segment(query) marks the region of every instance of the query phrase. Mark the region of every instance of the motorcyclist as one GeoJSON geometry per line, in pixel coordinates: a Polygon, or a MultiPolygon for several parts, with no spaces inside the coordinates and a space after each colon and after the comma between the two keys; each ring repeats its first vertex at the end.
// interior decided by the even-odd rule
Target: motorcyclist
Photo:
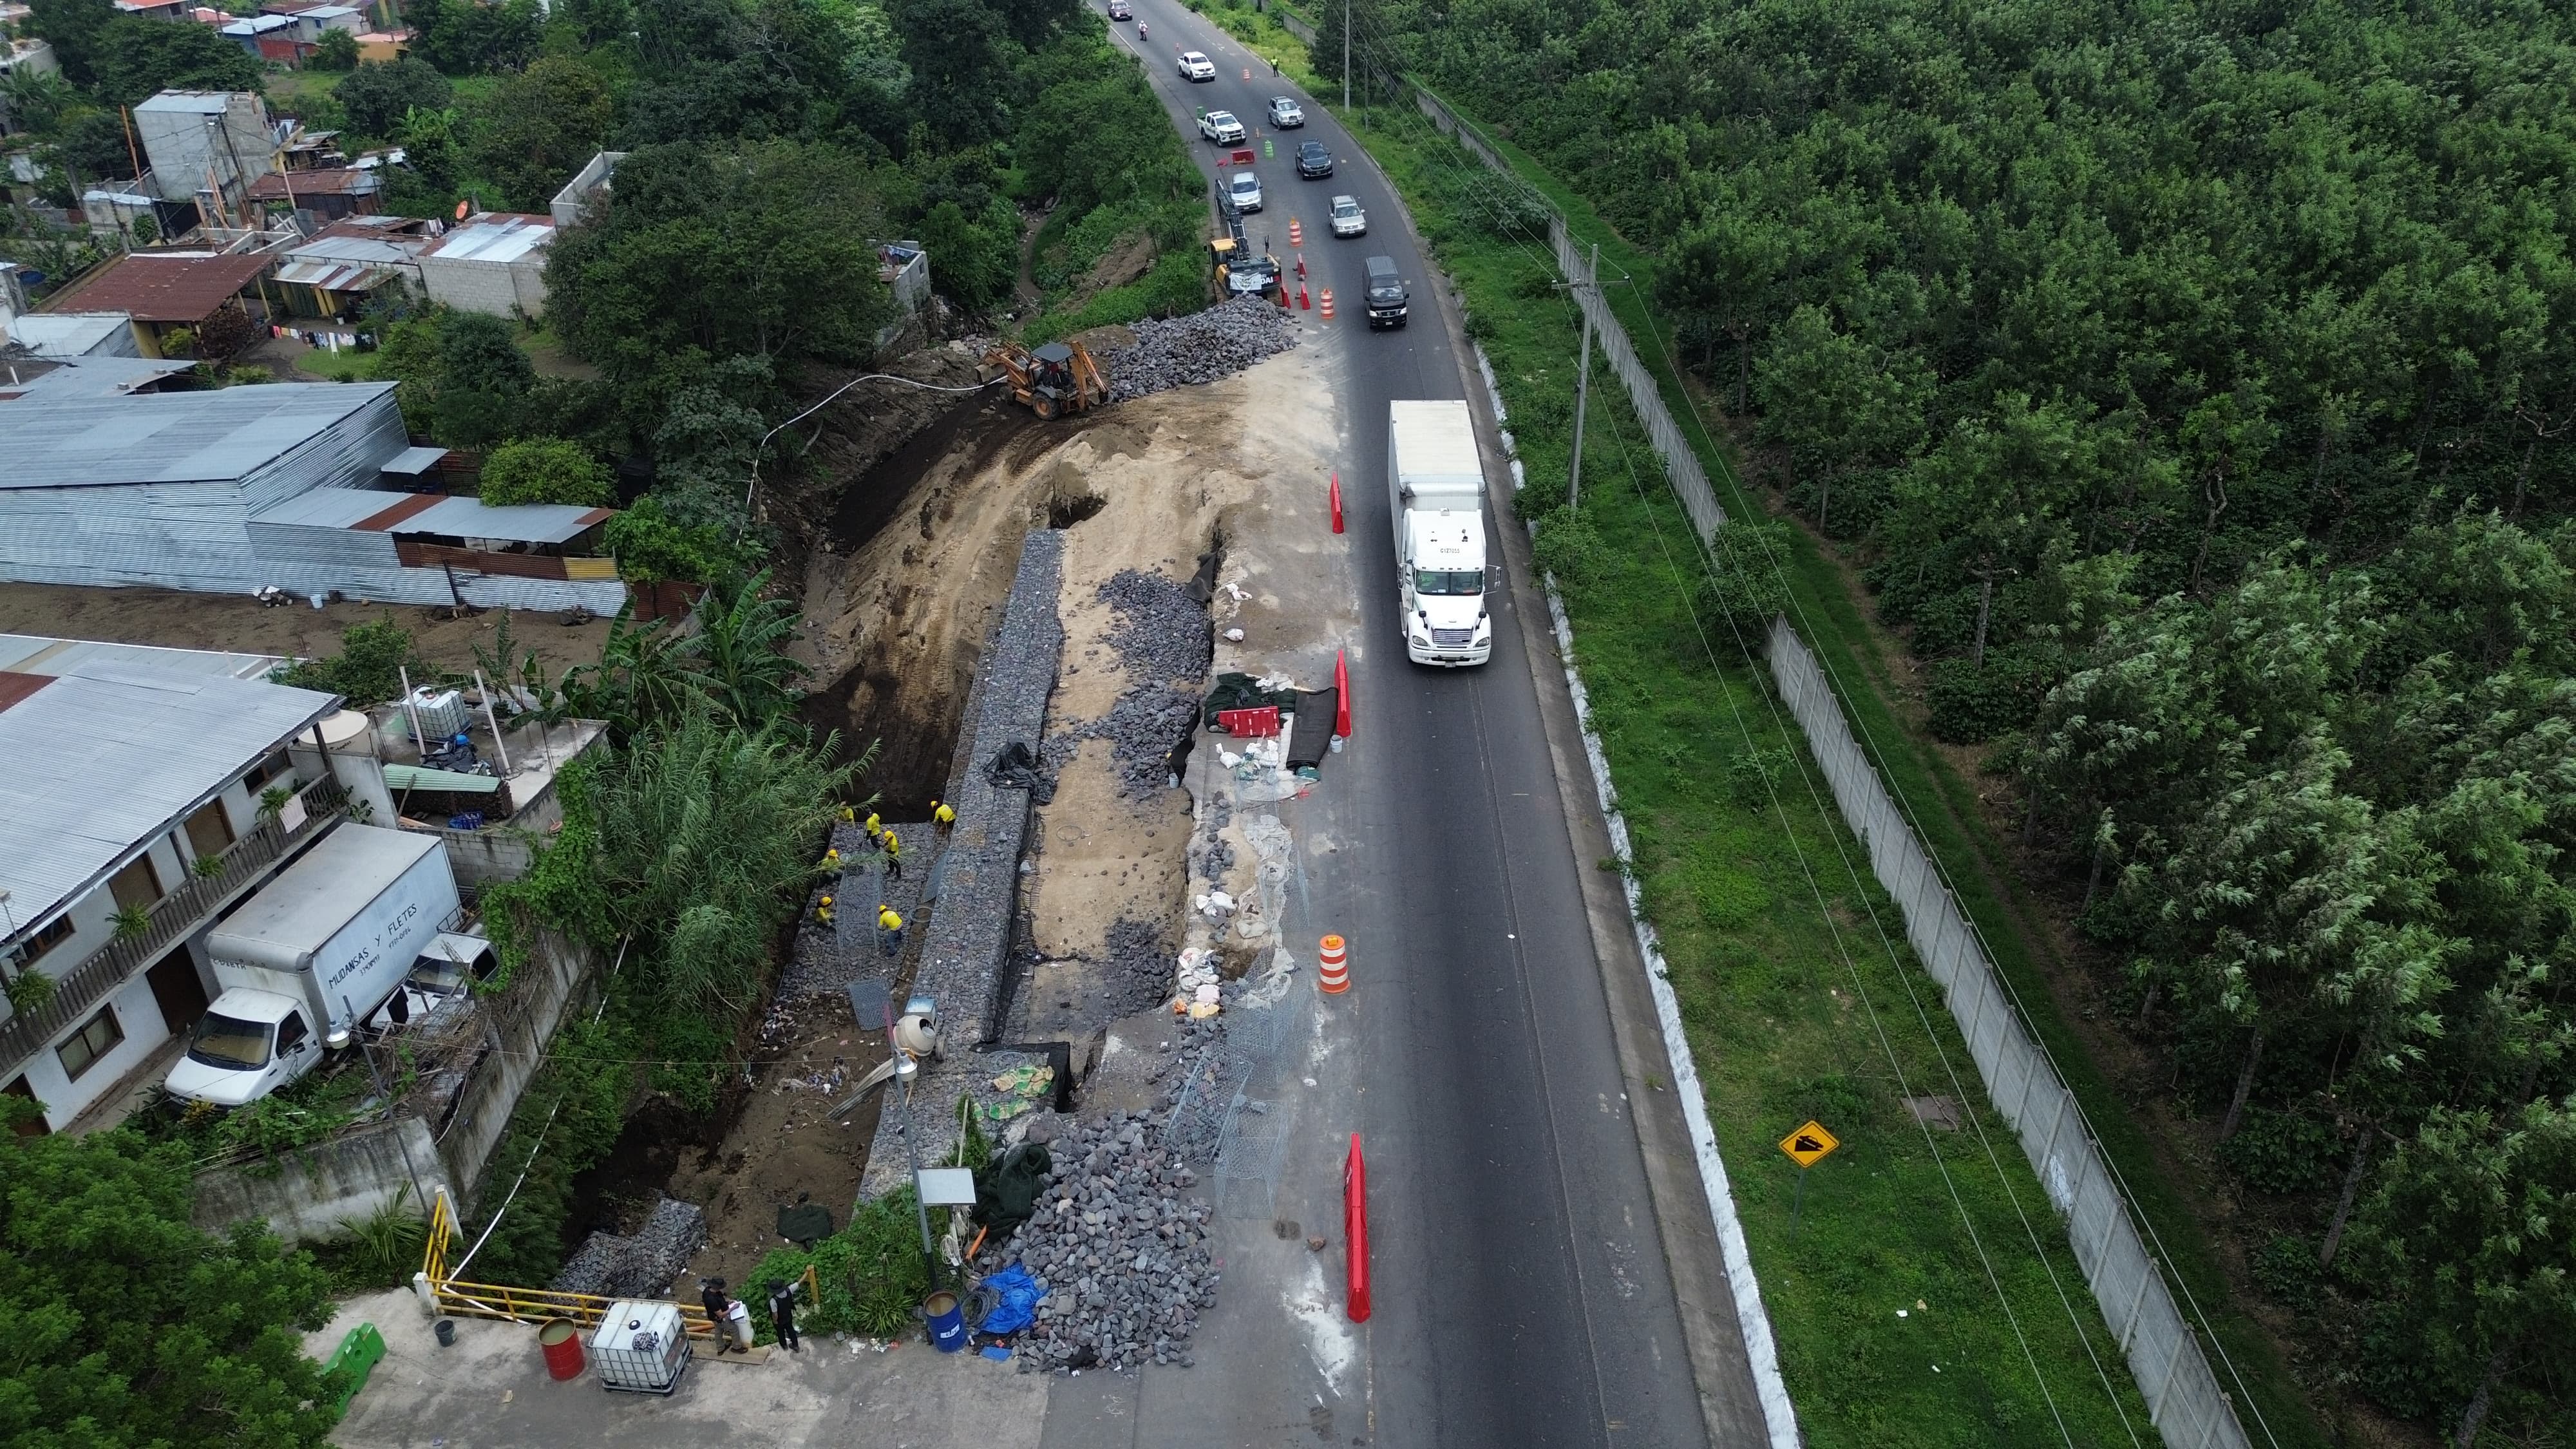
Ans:
{"type": "Polygon", "coordinates": [[[1149,32],[1149,25],[1145,22],[1139,20],[1137,33],[1140,42],[1148,38],[1149,32]]]}

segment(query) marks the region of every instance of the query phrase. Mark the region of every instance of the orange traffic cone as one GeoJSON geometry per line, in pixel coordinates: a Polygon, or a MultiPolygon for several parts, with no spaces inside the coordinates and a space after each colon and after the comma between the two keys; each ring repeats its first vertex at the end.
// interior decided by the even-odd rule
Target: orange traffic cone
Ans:
{"type": "Polygon", "coordinates": [[[1344,938],[1337,934],[1327,934],[1321,938],[1319,958],[1319,988],[1325,994],[1342,994],[1348,990],[1347,951],[1344,938]]]}

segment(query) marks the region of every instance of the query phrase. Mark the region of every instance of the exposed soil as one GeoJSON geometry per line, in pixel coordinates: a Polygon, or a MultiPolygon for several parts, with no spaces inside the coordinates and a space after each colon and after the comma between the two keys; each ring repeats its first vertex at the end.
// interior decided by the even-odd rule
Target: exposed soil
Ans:
{"type": "Polygon", "coordinates": [[[763,1254],[783,1244],[776,1234],[777,1210],[804,1195],[832,1210],[836,1229],[848,1223],[884,1088],[839,1122],[827,1115],[885,1055],[883,1034],[857,1032],[846,998],[816,995],[775,1014],[776,1044],[757,1053],[739,1111],[717,1147],[682,1153],[662,1184],[667,1194],[700,1203],[708,1219],[709,1239],[680,1281],[684,1292],[701,1276],[722,1276],[739,1288],[763,1254]]]}
{"type": "Polygon", "coordinates": [[[412,605],[333,603],[317,611],[302,603],[270,608],[250,598],[148,588],[0,583],[0,632],[199,649],[309,657],[337,653],[343,629],[390,616],[412,633],[428,659],[462,670],[474,668],[473,647],[491,649],[500,621],[510,617],[516,648],[536,650],[551,676],[574,664],[596,662],[607,633],[607,621],[594,618],[567,628],[554,613],[496,610],[443,619],[452,611],[412,605]]]}

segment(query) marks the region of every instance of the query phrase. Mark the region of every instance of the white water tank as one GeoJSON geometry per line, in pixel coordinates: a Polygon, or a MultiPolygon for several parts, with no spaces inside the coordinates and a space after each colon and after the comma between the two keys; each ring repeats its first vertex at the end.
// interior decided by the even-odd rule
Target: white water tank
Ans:
{"type": "Polygon", "coordinates": [[[355,802],[364,802],[370,822],[390,827],[395,823],[394,803],[386,786],[370,719],[364,712],[344,709],[304,732],[290,747],[300,774],[318,775],[324,766],[355,802]],[[314,734],[318,729],[328,761],[314,759],[314,734]]]}
{"type": "Polygon", "coordinates": [[[413,690],[410,700],[410,712],[417,720],[424,739],[414,741],[423,744],[443,742],[468,728],[468,711],[460,691],[422,686],[413,690]]]}

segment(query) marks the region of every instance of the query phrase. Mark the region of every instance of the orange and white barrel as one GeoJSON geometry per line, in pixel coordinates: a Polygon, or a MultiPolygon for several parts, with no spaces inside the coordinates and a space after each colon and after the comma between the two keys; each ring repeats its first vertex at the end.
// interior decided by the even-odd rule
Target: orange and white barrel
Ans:
{"type": "Polygon", "coordinates": [[[1327,994],[1341,994],[1349,988],[1346,942],[1339,934],[1328,934],[1322,937],[1320,945],[1318,978],[1320,989],[1327,994]]]}

